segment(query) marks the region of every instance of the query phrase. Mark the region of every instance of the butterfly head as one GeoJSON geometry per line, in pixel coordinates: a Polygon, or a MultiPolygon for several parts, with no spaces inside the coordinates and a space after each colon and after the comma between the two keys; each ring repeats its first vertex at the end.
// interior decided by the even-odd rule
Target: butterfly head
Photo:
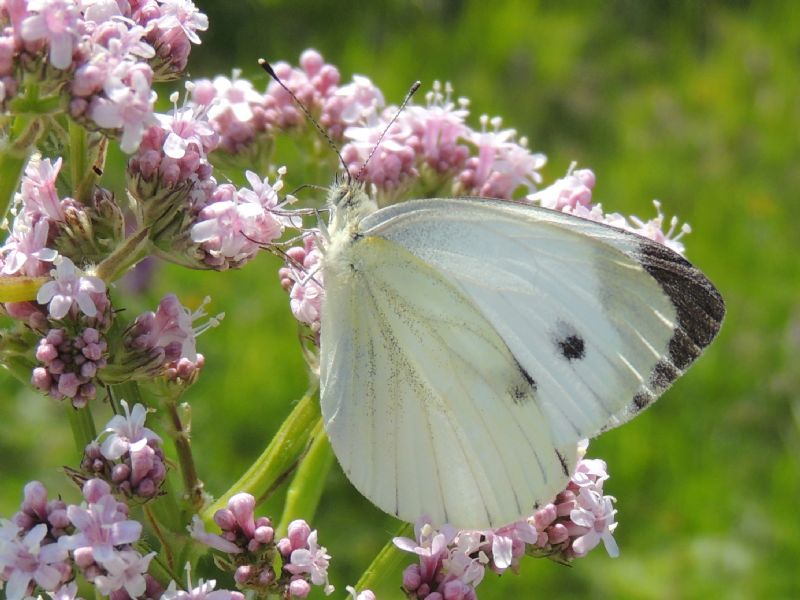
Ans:
{"type": "Polygon", "coordinates": [[[364,182],[351,178],[344,179],[338,177],[329,191],[328,204],[332,212],[330,228],[333,232],[356,226],[363,218],[377,210],[377,203],[367,194],[364,182]]]}

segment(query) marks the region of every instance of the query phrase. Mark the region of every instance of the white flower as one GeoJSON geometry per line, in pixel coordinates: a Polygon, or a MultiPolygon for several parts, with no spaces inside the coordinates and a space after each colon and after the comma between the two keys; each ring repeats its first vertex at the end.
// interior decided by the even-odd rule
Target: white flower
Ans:
{"type": "Polygon", "coordinates": [[[42,304],[49,304],[49,311],[52,318],[61,319],[65,317],[74,304],[87,316],[92,317],[97,316],[97,308],[91,294],[100,294],[106,291],[105,283],[99,278],[82,274],[68,258],[61,256],[53,261],[57,268],[50,272],[54,279],[45,283],[39,290],[37,294],[37,303],[42,304]]]}
{"type": "Polygon", "coordinates": [[[150,441],[161,442],[161,438],[154,432],[144,426],[147,410],[142,404],[136,404],[130,412],[126,400],[120,400],[126,415],[116,415],[108,423],[102,433],[111,433],[103,442],[100,450],[102,455],[109,460],[116,460],[128,452],[133,453],[143,448],[150,441]]]}

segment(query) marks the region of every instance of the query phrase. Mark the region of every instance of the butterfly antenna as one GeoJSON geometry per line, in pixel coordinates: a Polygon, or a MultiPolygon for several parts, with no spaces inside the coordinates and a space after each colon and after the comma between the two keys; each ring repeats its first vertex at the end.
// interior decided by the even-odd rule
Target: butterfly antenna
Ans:
{"type": "Polygon", "coordinates": [[[362,181],[362,177],[366,170],[368,164],[378,149],[381,143],[388,131],[403,111],[412,97],[421,86],[421,82],[416,80],[409,90],[399,108],[389,123],[384,129],[375,145],[373,147],[370,153],[357,174],[355,179],[358,181],[362,181]]]}
{"type": "Polygon", "coordinates": [[[279,85],[287,92],[303,112],[306,117],[315,127],[338,157],[343,167],[347,177],[348,183],[351,181],[349,170],[338,148],[324,128],[315,119],[307,108],[291,89],[287,87],[275,72],[270,63],[261,57],[257,62],[265,72],[279,85]]]}

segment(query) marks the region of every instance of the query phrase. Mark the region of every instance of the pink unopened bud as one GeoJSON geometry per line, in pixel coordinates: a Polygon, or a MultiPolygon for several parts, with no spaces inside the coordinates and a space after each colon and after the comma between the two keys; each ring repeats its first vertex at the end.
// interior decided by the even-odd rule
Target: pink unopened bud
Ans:
{"type": "Polygon", "coordinates": [[[290,598],[306,598],[310,592],[312,586],[305,579],[295,579],[289,583],[288,592],[290,598]]]}
{"type": "Polygon", "coordinates": [[[563,542],[567,540],[569,536],[568,530],[566,526],[560,523],[558,523],[547,529],[548,536],[550,544],[558,544],[563,542]]]}
{"type": "Polygon", "coordinates": [[[83,494],[87,502],[92,503],[98,502],[101,497],[110,494],[111,490],[110,485],[101,479],[94,478],[94,479],[87,480],[82,489],[83,494]]]}
{"type": "Polygon", "coordinates": [[[290,523],[288,527],[288,538],[290,542],[292,550],[306,547],[308,538],[311,532],[310,526],[301,518],[290,523]]]}
{"type": "Polygon", "coordinates": [[[254,537],[255,540],[262,544],[268,544],[272,542],[274,538],[274,529],[271,527],[265,526],[255,528],[254,537]]]}
{"type": "Polygon", "coordinates": [[[255,529],[254,515],[255,503],[255,499],[252,495],[245,493],[238,493],[231,498],[228,503],[228,508],[234,516],[239,526],[247,537],[252,537],[255,529]]]}
{"type": "Polygon", "coordinates": [[[253,574],[253,570],[254,570],[252,565],[242,565],[237,568],[234,574],[234,579],[237,584],[242,585],[246,584],[249,581],[253,574]]]}
{"type": "Polygon", "coordinates": [[[422,580],[418,564],[411,564],[403,571],[402,584],[405,589],[412,592],[419,588],[422,580]]]}
{"type": "Polygon", "coordinates": [[[231,531],[236,525],[236,518],[230,510],[226,508],[227,509],[220,509],[216,511],[213,517],[214,522],[224,531],[231,531]]]}
{"type": "Polygon", "coordinates": [[[33,514],[43,520],[47,514],[47,491],[44,485],[38,481],[32,481],[24,486],[24,498],[21,509],[28,513],[33,514]]]}

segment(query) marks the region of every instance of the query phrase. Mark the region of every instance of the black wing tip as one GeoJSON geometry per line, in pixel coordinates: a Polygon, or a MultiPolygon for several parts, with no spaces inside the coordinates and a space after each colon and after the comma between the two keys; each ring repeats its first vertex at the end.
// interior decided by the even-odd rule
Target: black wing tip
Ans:
{"type": "Polygon", "coordinates": [[[691,364],[704,348],[710,344],[719,332],[726,310],[722,295],[704,273],[694,266],[685,258],[664,245],[646,238],[642,238],[639,245],[638,259],[643,268],[655,279],[676,309],[678,324],[676,334],[670,345],[670,353],[674,363],[682,369],[691,364]]]}
{"type": "Polygon", "coordinates": [[[677,323],[668,347],[668,354],[653,367],[648,384],[642,386],[632,399],[628,409],[632,415],[645,409],[663,392],[701,355],[703,351],[715,338],[719,331],[726,312],[724,301],[719,291],[703,273],[685,258],[664,245],[647,238],[640,238],[636,257],[640,264],[654,278],[676,310],[677,323]]]}

